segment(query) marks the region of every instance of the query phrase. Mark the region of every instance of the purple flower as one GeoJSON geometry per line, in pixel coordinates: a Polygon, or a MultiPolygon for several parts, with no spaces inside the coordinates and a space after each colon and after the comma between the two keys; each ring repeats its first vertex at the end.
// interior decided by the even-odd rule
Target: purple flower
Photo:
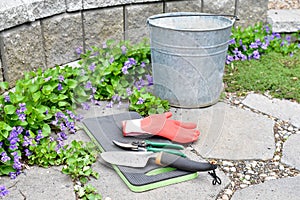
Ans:
{"type": "Polygon", "coordinates": [[[115,101],[113,102],[118,101],[119,103],[120,99],[120,96],[116,94],[117,95],[113,95],[112,97],[112,101],[115,101]]]}
{"type": "Polygon", "coordinates": [[[16,179],[17,175],[17,173],[15,172],[10,172],[9,175],[11,179],[16,179]]]}
{"type": "Polygon", "coordinates": [[[140,97],[139,98],[136,104],[143,104],[144,103],[144,99],[140,97]]]}
{"type": "Polygon", "coordinates": [[[75,50],[76,54],[79,55],[82,53],[83,53],[83,47],[77,47],[75,50]]]}
{"type": "Polygon", "coordinates": [[[106,106],[106,108],[112,108],[113,106],[113,101],[110,101],[106,106]]]}
{"type": "Polygon", "coordinates": [[[4,99],[5,102],[10,102],[10,96],[8,95],[6,95],[4,99]]]}
{"type": "Polygon", "coordinates": [[[107,46],[106,42],[103,42],[102,47],[103,49],[107,48],[107,46]]]}
{"type": "Polygon", "coordinates": [[[226,60],[226,64],[230,64],[233,60],[234,62],[234,60],[233,56],[229,55],[227,55],[226,60]]]}
{"type": "Polygon", "coordinates": [[[292,51],[290,54],[290,57],[294,57],[292,56],[294,55],[292,51]]]}
{"type": "Polygon", "coordinates": [[[5,186],[1,185],[0,186],[0,197],[2,197],[6,196],[9,192],[6,188],[5,186]]]}
{"type": "Polygon", "coordinates": [[[279,39],[281,38],[281,35],[278,33],[272,33],[273,36],[279,39]]]}
{"type": "Polygon", "coordinates": [[[23,150],[25,151],[25,156],[30,157],[28,156],[32,155],[32,152],[28,149],[23,150]]]}
{"type": "Polygon", "coordinates": [[[114,62],[114,58],[112,56],[109,61],[110,65],[111,64],[114,62]]]}
{"type": "Polygon", "coordinates": [[[298,48],[300,48],[300,42],[298,45],[298,48]]]}
{"type": "Polygon", "coordinates": [[[135,87],[139,90],[146,85],[145,84],[145,83],[143,79],[140,79],[134,83],[135,87]]]}
{"type": "Polygon", "coordinates": [[[3,142],[0,142],[0,148],[2,148],[3,142]]]}
{"type": "Polygon", "coordinates": [[[96,105],[101,106],[101,102],[92,98],[91,101],[94,105],[96,105]]]}
{"type": "Polygon", "coordinates": [[[239,42],[240,46],[244,45],[243,44],[242,40],[241,38],[239,42]]]}
{"type": "Polygon", "coordinates": [[[260,40],[261,39],[256,39],[255,43],[259,46],[262,44],[260,40]]]}
{"type": "Polygon", "coordinates": [[[270,33],[270,29],[268,25],[265,26],[265,31],[268,33],[270,33]]]}
{"type": "Polygon", "coordinates": [[[128,66],[123,66],[122,69],[123,74],[128,74],[128,66]]]}
{"type": "Polygon", "coordinates": [[[52,79],[52,76],[50,76],[44,79],[46,82],[52,79]]]}
{"type": "Polygon", "coordinates": [[[10,158],[8,155],[7,157],[7,153],[5,151],[0,154],[2,157],[1,156],[1,161],[5,163],[6,162],[11,159],[10,158]]]}
{"type": "Polygon", "coordinates": [[[127,50],[126,46],[122,45],[124,46],[121,46],[122,55],[123,53],[125,55],[127,50]]]}
{"type": "Polygon", "coordinates": [[[89,70],[93,72],[95,71],[96,65],[97,64],[93,63],[89,66],[89,70]]]}
{"type": "Polygon", "coordinates": [[[24,112],[28,109],[26,109],[26,104],[24,103],[20,103],[19,106],[20,106],[20,110],[18,111],[22,112],[24,112]]]}
{"type": "Polygon", "coordinates": [[[58,77],[59,82],[63,82],[64,80],[64,76],[60,75],[58,77]]]}
{"type": "Polygon", "coordinates": [[[236,43],[235,38],[229,40],[229,45],[235,44],[236,43]]]}
{"type": "Polygon", "coordinates": [[[43,138],[42,131],[43,130],[38,130],[38,133],[35,139],[37,142],[41,141],[39,140],[43,138]]]}
{"type": "Polygon", "coordinates": [[[255,50],[252,55],[253,58],[255,59],[259,59],[260,57],[260,55],[258,51],[259,50],[255,50]]]}
{"type": "Polygon", "coordinates": [[[26,119],[26,114],[22,113],[20,114],[18,114],[19,120],[21,120],[23,123],[26,119]]]}
{"type": "Polygon", "coordinates": [[[66,140],[68,138],[65,132],[59,132],[58,135],[58,137],[63,138],[61,139],[66,140]]]}
{"type": "Polygon", "coordinates": [[[243,51],[247,51],[247,46],[246,45],[242,45],[243,51]]]}
{"type": "Polygon", "coordinates": [[[133,93],[130,88],[127,88],[126,91],[128,96],[129,96],[133,93]]]}
{"type": "Polygon", "coordinates": [[[28,146],[32,144],[32,141],[33,139],[26,136],[24,136],[24,141],[22,145],[23,146],[27,147],[28,146]]]}
{"type": "Polygon", "coordinates": [[[153,77],[151,75],[147,74],[145,75],[148,82],[148,86],[154,85],[153,84],[153,77]]]}
{"type": "Polygon", "coordinates": [[[90,108],[91,107],[87,104],[89,103],[81,103],[82,108],[85,110],[89,110],[90,108]]]}
{"type": "Polygon", "coordinates": [[[146,66],[145,63],[146,62],[142,62],[140,66],[143,68],[146,66]]]}
{"type": "Polygon", "coordinates": [[[58,86],[57,90],[60,91],[63,89],[62,84],[59,83],[58,86]]]}
{"type": "Polygon", "coordinates": [[[86,89],[91,89],[92,88],[92,84],[91,81],[87,81],[86,85],[85,86],[86,89]]]}
{"type": "Polygon", "coordinates": [[[250,45],[250,48],[254,49],[258,48],[258,44],[254,42],[253,41],[250,45]]]}
{"type": "Polygon", "coordinates": [[[75,119],[76,118],[75,114],[71,111],[70,110],[66,110],[66,113],[69,115],[71,119],[75,119]]]}
{"type": "Polygon", "coordinates": [[[262,43],[261,48],[265,50],[267,49],[268,45],[267,43],[262,43]]]}

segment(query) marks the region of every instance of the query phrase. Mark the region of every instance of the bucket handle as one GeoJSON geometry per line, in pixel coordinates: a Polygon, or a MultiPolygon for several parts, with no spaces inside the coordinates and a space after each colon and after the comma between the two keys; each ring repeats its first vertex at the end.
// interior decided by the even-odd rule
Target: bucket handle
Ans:
{"type": "MultiPolygon", "coordinates": [[[[183,12],[179,14],[178,13],[173,15],[173,17],[192,16],[218,16],[229,17],[234,18],[230,20],[233,20],[233,24],[236,22],[234,21],[239,21],[239,19],[237,15],[223,14],[217,14],[201,13],[195,13],[187,12],[183,12]]],[[[148,18],[147,23],[148,24],[149,24],[149,20],[151,19],[164,18],[167,16],[163,14],[159,15],[156,15],[148,18]]]]}

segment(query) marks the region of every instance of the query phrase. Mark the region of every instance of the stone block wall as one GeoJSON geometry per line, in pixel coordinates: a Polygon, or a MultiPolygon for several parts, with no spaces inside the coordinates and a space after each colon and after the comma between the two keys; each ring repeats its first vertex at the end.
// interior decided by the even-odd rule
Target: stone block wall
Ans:
{"type": "Polygon", "coordinates": [[[87,49],[93,46],[101,46],[108,39],[122,40],[126,39],[136,42],[145,37],[148,37],[148,32],[146,24],[146,19],[152,15],[168,12],[202,12],[220,14],[238,15],[241,20],[235,23],[240,26],[247,26],[260,21],[266,22],[268,0],[79,0],[14,0],[12,1],[0,1],[0,81],[7,81],[12,88],[16,80],[22,78],[25,71],[31,71],[41,67],[44,69],[78,60],[79,56],[75,53],[75,49],[79,47],[87,49]]]}

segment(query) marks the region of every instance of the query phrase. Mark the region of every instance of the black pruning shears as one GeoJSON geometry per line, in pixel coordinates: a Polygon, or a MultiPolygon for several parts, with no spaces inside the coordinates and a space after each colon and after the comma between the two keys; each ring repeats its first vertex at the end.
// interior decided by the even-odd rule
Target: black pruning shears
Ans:
{"type": "Polygon", "coordinates": [[[125,143],[114,140],[113,139],[113,144],[121,148],[126,150],[137,151],[141,151],[160,152],[164,152],[180,156],[185,158],[186,156],[185,154],[178,150],[183,150],[184,148],[184,146],[177,144],[169,143],[157,142],[153,142],[148,140],[140,141],[136,141],[129,143],[125,143]]]}

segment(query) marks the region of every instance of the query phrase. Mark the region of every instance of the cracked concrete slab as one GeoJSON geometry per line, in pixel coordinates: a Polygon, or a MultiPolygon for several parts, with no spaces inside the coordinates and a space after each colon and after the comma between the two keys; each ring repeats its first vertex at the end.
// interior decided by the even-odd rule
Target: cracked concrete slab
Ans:
{"type": "Polygon", "coordinates": [[[246,98],[242,101],[243,104],[249,107],[260,111],[264,113],[288,122],[297,127],[300,128],[300,104],[286,100],[275,99],[269,99],[268,97],[258,94],[248,94],[246,98]]]}
{"type": "Polygon", "coordinates": [[[70,176],[61,173],[61,167],[42,168],[34,166],[26,170],[14,180],[12,180],[8,177],[1,177],[0,181],[0,185],[5,185],[8,189],[10,193],[6,196],[1,199],[13,200],[24,199],[33,200],[50,199],[54,199],[75,200],[75,194],[73,190],[73,183],[70,176]]]}
{"type": "Polygon", "coordinates": [[[235,192],[231,199],[234,200],[248,199],[265,200],[280,200],[284,199],[293,200],[299,199],[300,193],[299,187],[300,183],[300,176],[289,178],[284,178],[275,180],[271,180],[264,183],[252,186],[249,187],[235,192]]]}
{"type": "Polygon", "coordinates": [[[271,159],[275,150],[274,141],[274,135],[273,130],[274,122],[270,119],[264,116],[239,108],[233,107],[224,103],[218,103],[210,107],[199,109],[173,109],[174,117],[180,120],[186,121],[197,122],[201,134],[198,141],[193,144],[194,148],[204,157],[209,158],[214,158],[235,160],[244,159],[271,159]]]}
{"type": "Polygon", "coordinates": [[[284,163],[294,167],[299,170],[300,170],[300,162],[299,158],[300,152],[300,135],[298,134],[293,135],[289,136],[288,140],[284,143],[283,149],[282,160],[280,160],[284,163]]]}

